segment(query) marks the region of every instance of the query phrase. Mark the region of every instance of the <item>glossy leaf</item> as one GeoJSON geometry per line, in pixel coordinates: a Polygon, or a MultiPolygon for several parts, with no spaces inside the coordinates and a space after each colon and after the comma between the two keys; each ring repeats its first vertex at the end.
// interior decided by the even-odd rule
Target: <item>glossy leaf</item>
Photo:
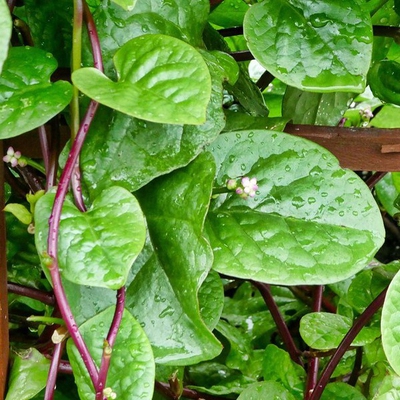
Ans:
{"type": "Polygon", "coordinates": [[[47,359],[34,348],[30,348],[16,355],[13,365],[10,372],[8,393],[5,400],[29,400],[42,390],[46,385],[47,377],[50,365],[50,361],[47,359]]]}
{"type": "Polygon", "coordinates": [[[0,3],[0,74],[2,71],[3,63],[7,57],[12,28],[12,21],[10,13],[8,7],[6,0],[1,0],[0,3]]]}
{"type": "Polygon", "coordinates": [[[112,0],[112,1],[120,6],[125,10],[130,11],[134,9],[136,2],[136,0],[112,0]]]}
{"type": "Polygon", "coordinates": [[[269,283],[289,285],[302,284],[323,284],[343,280],[359,271],[365,266],[382,244],[384,232],[379,210],[368,188],[353,172],[341,169],[336,159],[324,149],[313,143],[293,136],[271,131],[243,131],[222,134],[213,144],[211,150],[217,162],[216,187],[223,187],[228,179],[242,176],[257,177],[259,189],[254,199],[243,200],[235,194],[221,195],[212,204],[207,219],[207,230],[214,252],[214,269],[227,275],[258,280],[269,283]]]}
{"type": "Polygon", "coordinates": [[[219,276],[215,271],[211,270],[207,277],[201,286],[198,293],[198,297],[201,316],[208,329],[211,331],[213,331],[217,324],[220,318],[224,304],[224,294],[222,281],[219,276]]]}
{"type": "Polygon", "coordinates": [[[237,27],[243,25],[243,19],[250,6],[241,0],[224,0],[210,13],[209,18],[209,22],[222,27],[226,28],[233,27],[237,27]]]}
{"type": "MultiPolygon", "coordinates": [[[[352,319],[336,314],[322,312],[314,313],[310,313],[303,316],[300,322],[300,334],[306,344],[315,349],[324,350],[329,350],[337,347],[352,325],[352,319]]],[[[352,343],[353,346],[362,346],[375,340],[380,334],[379,327],[364,327],[352,343]]]]}
{"type": "Polygon", "coordinates": [[[255,383],[244,390],[240,395],[237,400],[257,400],[261,399],[282,400],[295,400],[295,397],[286,389],[280,384],[276,382],[270,381],[264,381],[255,383]]]}
{"type": "MultiPolygon", "coordinates": [[[[88,211],[84,213],[80,212],[68,197],[64,203],[60,226],[58,260],[63,277],[73,282],[84,285],[105,287],[112,289],[118,289],[126,283],[127,277],[132,264],[143,247],[145,238],[145,228],[143,214],[137,201],[133,195],[121,187],[113,187],[103,191],[96,199],[88,211]]],[[[50,193],[42,197],[37,203],[35,211],[35,235],[36,243],[40,255],[47,250],[48,222],[55,195],[50,193]]]]}
{"type": "Polygon", "coordinates": [[[370,126],[380,128],[400,128],[400,107],[390,104],[386,104],[382,108],[377,114],[370,122],[370,126]]]}
{"type": "Polygon", "coordinates": [[[201,317],[197,298],[199,289],[212,265],[212,252],[209,244],[202,234],[205,215],[208,209],[215,169],[212,157],[206,153],[201,155],[185,168],[176,171],[149,184],[137,194],[146,216],[152,247],[147,253],[141,265],[134,265],[133,269],[138,271],[127,292],[128,298],[126,306],[141,323],[152,344],[157,363],[168,363],[174,365],[186,365],[215,357],[221,350],[220,344],[207,328],[201,317]]]}
{"type": "Polygon", "coordinates": [[[393,104],[400,105],[400,86],[399,82],[400,74],[400,63],[389,60],[383,60],[373,66],[369,74],[369,83],[372,91],[375,96],[384,101],[393,104]]]}
{"type": "Polygon", "coordinates": [[[400,210],[395,206],[395,202],[400,193],[400,192],[396,187],[394,183],[395,177],[397,173],[392,173],[388,172],[384,178],[380,180],[376,186],[375,185],[377,195],[379,200],[384,207],[387,212],[392,216],[400,212],[400,210]]]}
{"type": "Polygon", "coordinates": [[[326,386],[320,400],[333,400],[331,399],[340,400],[366,400],[366,398],[360,391],[348,384],[340,382],[333,382],[335,383],[330,383],[326,386]]]}
{"type": "Polygon", "coordinates": [[[399,294],[400,290],[400,274],[398,273],[389,285],[382,311],[381,323],[382,343],[386,356],[391,366],[396,373],[400,376],[400,345],[399,347],[400,339],[399,329],[400,313],[400,298],[399,294]]]}
{"type": "Polygon", "coordinates": [[[81,163],[85,182],[92,197],[97,196],[103,189],[116,184],[124,187],[130,191],[137,190],[156,177],[167,173],[187,164],[203,151],[205,145],[213,141],[224,127],[225,121],[222,106],[222,74],[220,66],[216,66],[215,56],[211,54],[205,58],[208,63],[212,78],[212,95],[207,111],[207,121],[202,125],[163,125],[139,120],[106,108],[100,110],[89,132],[81,157],[81,163]]]}
{"type": "Polygon", "coordinates": [[[150,34],[138,37],[129,41],[118,50],[114,57],[114,61],[118,76],[118,82],[112,81],[96,68],[81,68],[72,74],[73,83],[85,94],[100,103],[129,115],[152,122],[178,124],[203,124],[206,119],[206,110],[211,94],[211,81],[207,66],[198,52],[189,45],[177,39],[164,35],[154,35],[150,34]]]}
{"type": "Polygon", "coordinates": [[[372,49],[372,28],[368,10],[364,10],[362,3],[344,0],[339,3],[334,0],[315,2],[308,0],[274,0],[261,2],[252,6],[246,15],[244,22],[244,33],[250,50],[257,60],[272,74],[287,84],[303,90],[308,90],[320,92],[349,91],[359,92],[363,91],[370,62],[372,49]]]}
{"type": "Polygon", "coordinates": [[[293,123],[298,124],[337,126],[346,110],[347,110],[351,100],[355,96],[351,93],[317,93],[305,92],[292,87],[288,87],[283,100],[283,117],[291,119],[293,123]]]}
{"type": "MultiPolygon", "coordinates": [[[[117,398],[123,400],[139,399],[148,400],[152,399],[154,385],[155,367],[151,346],[143,330],[140,325],[126,309],[125,309],[116,340],[112,350],[111,362],[105,387],[110,387],[117,394],[117,398]]],[[[114,307],[110,307],[81,325],[79,329],[87,345],[95,363],[99,366],[103,350],[104,340],[107,336],[114,312],[114,307]]],[[[67,343],[68,355],[73,369],[81,400],[92,400],[95,395],[89,375],[77,350],[71,339],[67,343]]]]}
{"type": "MultiPolygon", "coordinates": [[[[73,3],[69,0],[58,0],[57,2],[37,0],[26,0],[20,18],[27,23],[35,46],[47,52],[51,53],[58,63],[60,67],[70,68],[70,56],[72,49],[72,32],[73,10],[73,3]]],[[[13,10],[19,17],[19,6],[13,10]]]]}
{"type": "Polygon", "coordinates": [[[3,66],[3,70],[0,76],[0,139],[14,137],[33,129],[45,123],[54,116],[62,111],[68,104],[72,97],[72,87],[68,82],[60,81],[50,84],[50,76],[57,67],[56,60],[48,53],[33,47],[14,47],[9,50],[9,55],[3,66]]]}
{"type": "Polygon", "coordinates": [[[285,351],[272,344],[268,345],[264,353],[263,368],[263,376],[265,381],[274,381],[280,383],[298,399],[302,399],[303,397],[306,375],[303,368],[291,360],[289,354],[285,351]]]}

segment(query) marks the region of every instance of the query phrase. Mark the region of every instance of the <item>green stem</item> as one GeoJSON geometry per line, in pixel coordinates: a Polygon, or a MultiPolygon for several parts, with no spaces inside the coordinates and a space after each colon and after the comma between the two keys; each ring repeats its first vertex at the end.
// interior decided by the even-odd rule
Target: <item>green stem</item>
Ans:
{"type": "Polygon", "coordinates": [[[230,193],[233,191],[231,190],[230,190],[226,187],[221,187],[219,188],[213,188],[212,193],[212,195],[216,195],[221,194],[230,193]]]}
{"type": "Polygon", "coordinates": [[[38,322],[45,325],[65,325],[65,323],[63,319],[59,318],[42,316],[31,316],[26,318],[27,321],[38,322]]]}
{"type": "Polygon", "coordinates": [[[40,164],[29,158],[24,156],[21,156],[19,160],[23,161],[28,165],[29,165],[45,175],[46,175],[46,171],[44,167],[40,164]]]}

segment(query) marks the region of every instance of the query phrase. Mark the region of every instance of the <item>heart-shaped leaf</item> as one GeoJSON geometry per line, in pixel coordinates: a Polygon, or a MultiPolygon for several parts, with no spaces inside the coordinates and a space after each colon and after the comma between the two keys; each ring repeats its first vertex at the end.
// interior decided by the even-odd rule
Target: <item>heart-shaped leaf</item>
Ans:
{"type": "MultiPolygon", "coordinates": [[[[120,187],[112,187],[105,190],[96,198],[88,211],[84,213],[80,212],[68,197],[64,203],[60,225],[58,259],[60,268],[63,276],[70,281],[83,285],[104,287],[112,289],[118,289],[124,285],[133,262],[142,249],[145,238],[145,226],[142,212],[136,199],[131,193],[120,187]]],[[[55,194],[48,193],[39,200],[35,209],[35,236],[36,244],[40,254],[46,251],[47,247],[48,227],[48,221],[54,201],[55,194]]]]}
{"type": "Polygon", "coordinates": [[[0,3],[0,73],[1,73],[4,61],[7,57],[12,28],[12,21],[10,13],[8,7],[6,0],[1,0],[0,3]]]}
{"type": "Polygon", "coordinates": [[[211,91],[211,81],[207,66],[199,52],[185,42],[169,36],[157,34],[149,34],[132,39],[121,47],[114,56],[114,62],[119,78],[118,82],[112,81],[96,68],[83,68],[74,72],[72,76],[73,82],[83,93],[102,104],[132,116],[152,122],[178,124],[201,124],[205,122],[207,105],[210,99],[211,91]]]}
{"type": "Polygon", "coordinates": [[[81,156],[81,164],[84,179],[91,196],[96,196],[104,189],[112,185],[120,185],[131,191],[136,191],[153,179],[188,164],[192,160],[203,150],[204,146],[214,141],[217,136],[223,128],[225,123],[222,107],[222,82],[226,75],[222,71],[214,52],[210,53],[202,52],[209,67],[212,79],[212,92],[210,101],[207,108],[207,121],[201,125],[175,125],[161,124],[143,121],[104,107],[98,112],[89,132],[81,156]],[[116,158],[119,162],[115,163],[116,158]]]}
{"type": "Polygon", "coordinates": [[[206,326],[201,317],[198,300],[198,290],[211,268],[213,256],[209,243],[202,235],[204,220],[209,204],[215,171],[215,166],[210,153],[204,153],[186,167],[158,179],[147,185],[137,194],[145,213],[152,245],[144,251],[146,258],[138,260],[133,269],[140,269],[128,289],[126,306],[142,324],[152,344],[155,357],[157,363],[168,363],[174,365],[186,365],[212,358],[219,354],[222,347],[206,326]]]}
{"type": "MultiPolygon", "coordinates": [[[[123,314],[122,319],[116,340],[112,350],[111,362],[105,387],[110,387],[120,400],[129,400],[136,399],[151,400],[153,395],[155,368],[154,360],[150,344],[141,326],[126,309],[123,314]]],[[[94,361],[99,366],[103,351],[104,340],[107,336],[110,325],[112,321],[115,307],[109,307],[83,324],[79,329],[94,361]]],[[[81,400],[92,400],[95,396],[91,380],[77,349],[71,339],[67,343],[67,350],[78,388],[81,400]]]]}
{"type": "Polygon", "coordinates": [[[16,136],[33,129],[45,123],[54,116],[62,111],[68,104],[72,97],[72,87],[68,82],[62,81],[51,83],[50,76],[57,67],[57,63],[51,54],[39,49],[31,47],[14,47],[9,50],[9,55],[3,66],[3,71],[0,77],[0,138],[2,139],[16,136]]]}
{"type": "Polygon", "coordinates": [[[268,0],[251,6],[244,19],[244,34],[250,50],[258,61],[272,74],[287,84],[301,89],[321,92],[342,91],[362,92],[364,88],[371,57],[373,36],[369,11],[360,3],[349,0],[336,1],[330,0],[316,2],[311,0],[268,0]]]}
{"type": "MultiPolygon", "coordinates": [[[[324,312],[315,312],[304,315],[300,322],[300,333],[302,338],[306,344],[315,349],[324,350],[329,350],[337,347],[352,326],[352,321],[350,318],[336,314],[324,312]]],[[[376,338],[380,336],[380,331],[379,327],[364,327],[353,341],[352,346],[363,346],[374,341],[376,338]]]]}
{"type": "Polygon", "coordinates": [[[240,395],[236,400],[243,400],[266,399],[294,400],[296,398],[286,389],[282,385],[277,382],[271,381],[265,381],[263,382],[258,382],[246,388],[240,395]]]}
{"type": "Polygon", "coordinates": [[[214,269],[228,275],[275,284],[291,285],[302,284],[323,284],[344,280],[364,267],[383,243],[384,231],[381,215],[376,203],[367,186],[353,172],[339,168],[337,159],[326,150],[316,144],[301,138],[274,131],[242,131],[222,134],[212,145],[211,150],[215,157],[217,165],[217,187],[224,187],[228,179],[244,176],[257,177],[259,189],[254,199],[243,200],[235,193],[221,196],[212,203],[207,219],[206,227],[214,252],[214,269]]]}

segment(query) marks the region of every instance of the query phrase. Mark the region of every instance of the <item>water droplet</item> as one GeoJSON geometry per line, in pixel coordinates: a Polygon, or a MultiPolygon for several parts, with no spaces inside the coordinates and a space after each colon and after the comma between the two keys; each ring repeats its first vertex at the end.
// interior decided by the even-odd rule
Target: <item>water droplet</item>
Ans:
{"type": "Polygon", "coordinates": [[[236,137],[239,139],[241,139],[241,134],[240,133],[236,133],[236,137]]]}
{"type": "Polygon", "coordinates": [[[344,214],[344,211],[340,211],[339,214],[340,216],[344,216],[345,212],[344,214]]]}
{"type": "Polygon", "coordinates": [[[304,206],[305,202],[305,201],[302,197],[298,196],[295,196],[292,200],[292,205],[298,209],[304,206]]]}
{"type": "Polygon", "coordinates": [[[355,216],[358,216],[358,211],[354,211],[351,213],[355,216]]]}
{"type": "Polygon", "coordinates": [[[344,199],[342,197],[339,197],[335,198],[335,201],[339,204],[343,204],[344,203],[344,199]]]}
{"type": "Polygon", "coordinates": [[[287,172],[291,171],[291,169],[290,165],[286,165],[285,167],[285,171],[287,172]]]}
{"type": "Polygon", "coordinates": [[[312,204],[316,202],[316,198],[314,197],[309,197],[307,200],[309,204],[312,204]]]}
{"type": "Polygon", "coordinates": [[[243,164],[241,164],[241,170],[244,171],[246,170],[246,166],[243,162],[243,164]]]}
{"type": "Polygon", "coordinates": [[[327,25],[330,21],[330,20],[325,13],[317,13],[310,16],[310,22],[313,27],[317,28],[321,28],[327,25]]]}
{"type": "Polygon", "coordinates": [[[232,163],[235,161],[236,157],[234,155],[230,155],[232,156],[229,156],[229,162],[232,163]]]}
{"type": "Polygon", "coordinates": [[[318,175],[322,174],[323,170],[318,166],[316,166],[312,168],[309,173],[311,177],[312,176],[320,176],[318,175]]]}

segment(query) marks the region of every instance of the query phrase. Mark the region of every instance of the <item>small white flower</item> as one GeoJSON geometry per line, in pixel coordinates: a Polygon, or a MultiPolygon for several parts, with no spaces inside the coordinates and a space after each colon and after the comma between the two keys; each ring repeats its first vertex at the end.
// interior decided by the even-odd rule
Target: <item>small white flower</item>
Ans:
{"type": "Polygon", "coordinates": [[[243,187],[243,192],[250,197],[254,197],[256,194],[257,189],[258,191],[257,179],[255,178],[243,177],[241,181],[241,183],[243,187]]]}
{"type": "Polygon", "coordinates": [[[21,158],[21,152],[19,151],[14,151],[13,147],[10,146],[7,151],[6,155],[3,157],[3,161],[7,163],[10,163],[12,167],[16,167],[18,165],[22,167],[26,166],[27,164],[25,160],[21,158]]]}

